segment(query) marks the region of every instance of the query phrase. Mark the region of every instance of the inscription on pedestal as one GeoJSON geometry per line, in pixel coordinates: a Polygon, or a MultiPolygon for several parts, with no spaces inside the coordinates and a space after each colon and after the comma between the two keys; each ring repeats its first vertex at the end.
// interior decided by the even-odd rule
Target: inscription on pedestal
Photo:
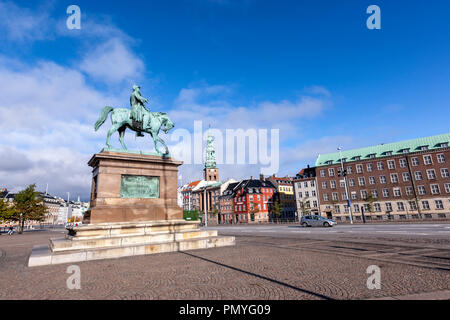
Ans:
{"type": "Polygon", "coordinates": [[[142,176],[132,175],[121,175],[121,181],[120,198],[159,198],[160,194],[160,184],[159,177],[142,176]]]}

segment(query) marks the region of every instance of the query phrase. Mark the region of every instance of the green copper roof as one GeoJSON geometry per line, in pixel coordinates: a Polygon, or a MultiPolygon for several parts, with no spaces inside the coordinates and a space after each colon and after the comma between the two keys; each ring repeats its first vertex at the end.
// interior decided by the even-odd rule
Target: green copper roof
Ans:
{"type": "MultiPolygon", "coordinates": [[[[346,162],[357,161],[359,156],[361,160],[384,157],[392,155],[396,155],[405,154],[404,150],[408,150],[408,152],[416,152],[420,151],[422,147],[426,146],[430,150],[441,148],[443,143],[450,144],[450,133],[439,135],[398,142],[379,145],[346,151],[342,151],[342,157],[346,162]]],[[[328,154],[319,155],[316,161],[315,167],[331,164],[340,164],[340,153],[338,152],[328,154]]]]}

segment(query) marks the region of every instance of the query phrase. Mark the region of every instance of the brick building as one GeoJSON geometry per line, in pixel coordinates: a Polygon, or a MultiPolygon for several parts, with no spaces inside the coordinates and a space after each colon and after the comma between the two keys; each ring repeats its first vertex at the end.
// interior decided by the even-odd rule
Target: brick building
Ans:
{"type": "MultiPolygon", "coordinates": [[[[450,162],[450,150],[448,146],[450,139],[450,134],[444,134],[435,136],[351,150],[343,151],[342,155],[350,200],[350,207],[355,220],[361,220],[363,210],[367,220],[396,219],[450,218],[450,178],[449,174],[450,162]]],[[[339,173],[341,169],[341,159],[340,152],[330,154],[320,155],[316,162],[317,182],[320,200],[320,208],[323,215],[341,220],[349,220],[349,207],[346,197],[344,177],[339,173]]]]}
{"type": "Polygon", "coordinates": [[[253,178],[241,181],[234,187],[233,192],[234,219],[235,223],[245,223],[268,222],[270,218],[273,201],[276,192],[276,188],[270,181],[261,179],[258,180],[253,178]]]}
{"type": "Polygon", "coordinates": [[[226,224],[230,224],[235,223],[234,215],[233,198],[233,190],[239,182],[235,182],[228,184],[227,188],[223,191],[222,195],[219,198],[219,209],[220,219],[219,223],[226,224]]]}

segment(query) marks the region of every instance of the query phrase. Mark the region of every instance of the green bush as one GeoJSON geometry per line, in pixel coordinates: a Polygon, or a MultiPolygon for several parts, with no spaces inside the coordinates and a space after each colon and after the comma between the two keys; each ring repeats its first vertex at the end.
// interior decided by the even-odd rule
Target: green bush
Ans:
{"type": "Polygon", "coordinates": [[[191,221],[195,221],[199,220],[199,212],[196,210],[184,210],[183,213],[183,219],[191,221]]]}

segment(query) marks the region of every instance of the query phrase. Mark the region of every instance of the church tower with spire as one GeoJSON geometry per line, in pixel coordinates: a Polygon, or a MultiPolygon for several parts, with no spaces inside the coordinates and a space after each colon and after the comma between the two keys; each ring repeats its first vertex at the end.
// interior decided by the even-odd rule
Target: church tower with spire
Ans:
{"type": "Polygon", "coordinates": [[[215,149],[213,143],[214,139],[211,135],[210,132],[207,139],[206,154],[206,158],[204,172],[204,179],[207,181],[219,181],[219,172],[216,163],[215,149]]]}

